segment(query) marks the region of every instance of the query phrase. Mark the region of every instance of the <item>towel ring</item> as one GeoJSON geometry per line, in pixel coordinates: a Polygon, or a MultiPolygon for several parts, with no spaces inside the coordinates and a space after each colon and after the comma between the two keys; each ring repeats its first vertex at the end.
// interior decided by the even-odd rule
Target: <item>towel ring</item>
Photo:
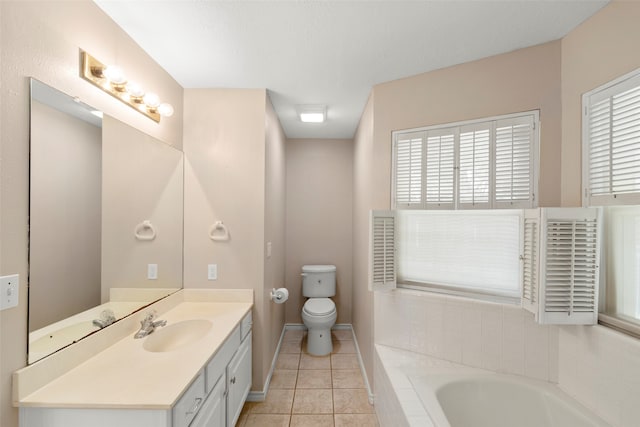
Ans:
{"type": "Polygon", "coordinates": [[[229,231],[226,225],[221,221],[216,221],[212,226],[209,231],[209,236],[211,240],[218,241],[228,241],[230,238],[229,231]]]}
{"type": "Polygon", "coordinates": [[[143,222],[137,225],[134,231],[135,237],[138,240],[147,241],[154,240],[156,236],[156,232],[155,228],[149,220],[144,220],[143,222]],[[145,233],[146,230],[150,230],[150,233],[145,233]]]}

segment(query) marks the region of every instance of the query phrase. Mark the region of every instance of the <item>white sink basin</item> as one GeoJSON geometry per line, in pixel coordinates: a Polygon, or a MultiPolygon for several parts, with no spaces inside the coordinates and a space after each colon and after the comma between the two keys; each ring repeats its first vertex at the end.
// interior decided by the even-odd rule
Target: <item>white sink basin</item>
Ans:
{"type": "Polygon", "coordinates": [[[151,352],[165,352],[172,351],[195,342],[202,338],[211,329],[212,325],[211,321],[202,319],[195,319],[193,320],[186,320],[163,327],[156,328],[154,332],[145,339],[143,345],[144,349],[151,352]]]}

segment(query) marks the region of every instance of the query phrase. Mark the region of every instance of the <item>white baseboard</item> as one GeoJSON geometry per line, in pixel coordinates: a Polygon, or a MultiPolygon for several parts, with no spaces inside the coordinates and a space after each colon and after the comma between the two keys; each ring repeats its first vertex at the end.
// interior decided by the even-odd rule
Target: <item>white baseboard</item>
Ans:
{"type": "MultiPolygon", "coordinates": [[[[307,330],[305,324],[288,323],[284,325],[276,350],[273,357],[271,366],[262,391],[250,391],[247,397],[247,401],[254,402],[261,402],[265,400],[273,373],[284,337],[286,330],[307,330]]],[[[350,330],[352,335],[357,356],[364,383],[367,390],[369,403],[374,405],[374,396],[370,386],[355,334],[355,333],[351,324],[336,324],[331,328],[334,330],[350,330]]]]}

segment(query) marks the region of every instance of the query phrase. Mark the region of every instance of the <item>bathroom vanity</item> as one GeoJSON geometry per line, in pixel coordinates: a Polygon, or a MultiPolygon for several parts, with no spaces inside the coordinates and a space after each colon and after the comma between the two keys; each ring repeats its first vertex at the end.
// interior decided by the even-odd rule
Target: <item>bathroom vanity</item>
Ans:
{"type": "MultiPolygon", "coordinates": [[[[184,290],[167,299],[175,301],[167,311],[162,312],[162,304],[158,310],[158,319],[167,320],[167,326],[158,328],[144,339],[133,339],[139,319],[144,317],[153,307],[142,310],[128,322],[118,322],[127,328],[125,336],[58,376],[38,385],[39,372],[45,372],[47,363],[53,368],[56,356],[64,358],[64,350],[14,373],[14,404],[20,407],[20,427],[231,427],[236,423],[251,386],[251,351],[252,329],[251,302],[228,302],[229,298],[213,297],[205,292],[191,292],[184,290]]],[[[78,343],[87,347],[86,339],[78,343]]]]}

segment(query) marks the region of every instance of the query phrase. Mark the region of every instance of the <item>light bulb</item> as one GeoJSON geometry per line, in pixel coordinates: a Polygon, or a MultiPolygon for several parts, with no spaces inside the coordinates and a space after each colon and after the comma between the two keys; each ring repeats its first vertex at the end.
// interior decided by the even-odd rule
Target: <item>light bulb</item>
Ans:
{"type": "Polygon", "coordinates": [[[165,103],[163,103],[158,106],[158,112],[161,116],[165,117],[169,117],[173,115],[174,111],[174,109],[171,104],[165,103]]]}
{"type": "Polygon", "coordinates": [[[144,98],[145,93],[141,86],[138,84],[134,82],[129,82],[126,86],[126,90],[134,101],[141,100],[143,96],[144,98]]]}
{"type": "Polygon", "coordinates": [[[160,104],[160,100],[158,95],[154,93],[147,93],[144,97],[144,102],[147,106],[148,107],[152,109],[156,109],[160,104]]]}
{"type": "Polygon", "coordinates": [[[122,69],[117,66],[109,65],[104,69],[103,74],[110,82],[117,85],[121,85],[126,83],[126,78],[124,73],[122,69]]]}

